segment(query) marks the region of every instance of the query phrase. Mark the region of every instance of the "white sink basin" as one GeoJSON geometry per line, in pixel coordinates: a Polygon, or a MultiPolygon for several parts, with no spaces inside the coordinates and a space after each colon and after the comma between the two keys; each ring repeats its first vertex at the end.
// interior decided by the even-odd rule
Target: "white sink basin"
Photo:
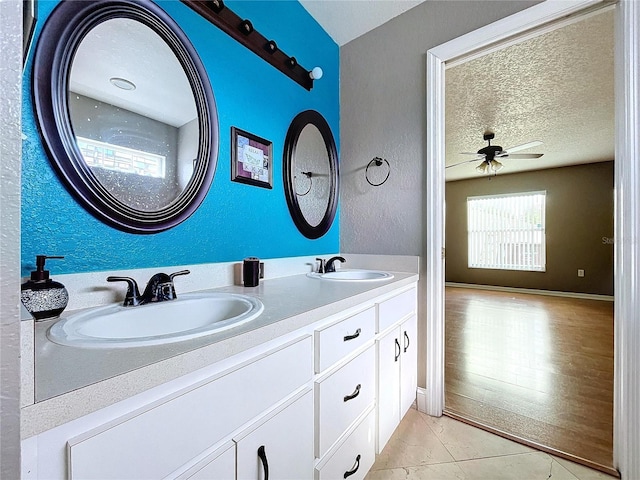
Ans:
{"type": "Polygon", "coordinates": [[[339,269],[334,272],[324,273],[325,274],[313,273],[308,273],[308,277],[325,280],[340,281],[354,281],[358,282],[377,281],[392,279],[394,275],[388,272],[373,270],[347,269],[339,269]]]}
{"type": "Polygon", "coordinates": [[[129,347],[165,344],[196,338],[229,329],[243,324],[255,319],[262,313],[264,306],[258,299],[244,295],[212,292],[204,293],[182,294],[175,300],[133,307],[125,307],[119,304],[96,308],[64,318],[54,324],[47,333],[48,339],[57,344],[80,347],[97,348],[129,347]]]}

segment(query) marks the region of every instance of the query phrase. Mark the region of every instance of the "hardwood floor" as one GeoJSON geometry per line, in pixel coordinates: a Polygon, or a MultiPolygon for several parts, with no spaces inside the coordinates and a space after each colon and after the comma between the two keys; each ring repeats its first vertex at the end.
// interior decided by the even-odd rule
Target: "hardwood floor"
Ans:
{"type": "Polygon", "coordinates": [[[613,467],[613,302],[451,287],[447,287],[445,309],[445,412],[453,416],[538,446],[610,473],[615,473],[613,467]]]}

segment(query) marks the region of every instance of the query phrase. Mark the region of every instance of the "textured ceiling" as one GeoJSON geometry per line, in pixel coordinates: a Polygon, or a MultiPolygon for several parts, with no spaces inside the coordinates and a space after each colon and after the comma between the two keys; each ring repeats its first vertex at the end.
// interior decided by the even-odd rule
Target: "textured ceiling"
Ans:
{"type": "Polygon", "coordinates": [[[426,0],[300,0],[301,4],[315,19],[339,46],[343,45],[377,27],[426,0]]]}
{"type": "MultiPolygon", "coordinates": [[[[541,153],[545,155],[538,159],[500,159],[504,166],[499,175],[522,171],[612,160],[614,155],[613,11],[609,10],[545,34],[453,67],[446,70],[446,164],[451,165],[471,158],[459,152],[475,152],[488,144],[482,139],[486,130],[496,133],[492,145],[501,145],[504,149],[537,140],[544,144],[518,153],[541,153]]],[[[477,161],[445,169],[447,181],[480,176],[475,168],[481,161],[477,161]]]]}

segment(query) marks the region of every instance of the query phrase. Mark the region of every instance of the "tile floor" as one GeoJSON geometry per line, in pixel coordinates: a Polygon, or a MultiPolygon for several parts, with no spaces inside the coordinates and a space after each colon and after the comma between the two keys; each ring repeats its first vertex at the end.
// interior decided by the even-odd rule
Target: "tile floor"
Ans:
{"type": "Polygon", "coordinates": [[[434,418],[411,409],[407,414],[364,480],[504,480],[613,480],[611,476],[519,444],[447,417],[434,418]]]}

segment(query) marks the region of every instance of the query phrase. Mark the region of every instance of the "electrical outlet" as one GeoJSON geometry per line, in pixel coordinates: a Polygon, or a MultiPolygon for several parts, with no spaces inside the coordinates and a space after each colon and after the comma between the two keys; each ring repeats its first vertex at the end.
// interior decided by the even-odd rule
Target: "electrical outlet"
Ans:
{"type": "Polygon", "coordinates": [[[585,275],[585,270],[583,269],[578,269],[577,272],[578,277],[584,277],[585,275]]]}

